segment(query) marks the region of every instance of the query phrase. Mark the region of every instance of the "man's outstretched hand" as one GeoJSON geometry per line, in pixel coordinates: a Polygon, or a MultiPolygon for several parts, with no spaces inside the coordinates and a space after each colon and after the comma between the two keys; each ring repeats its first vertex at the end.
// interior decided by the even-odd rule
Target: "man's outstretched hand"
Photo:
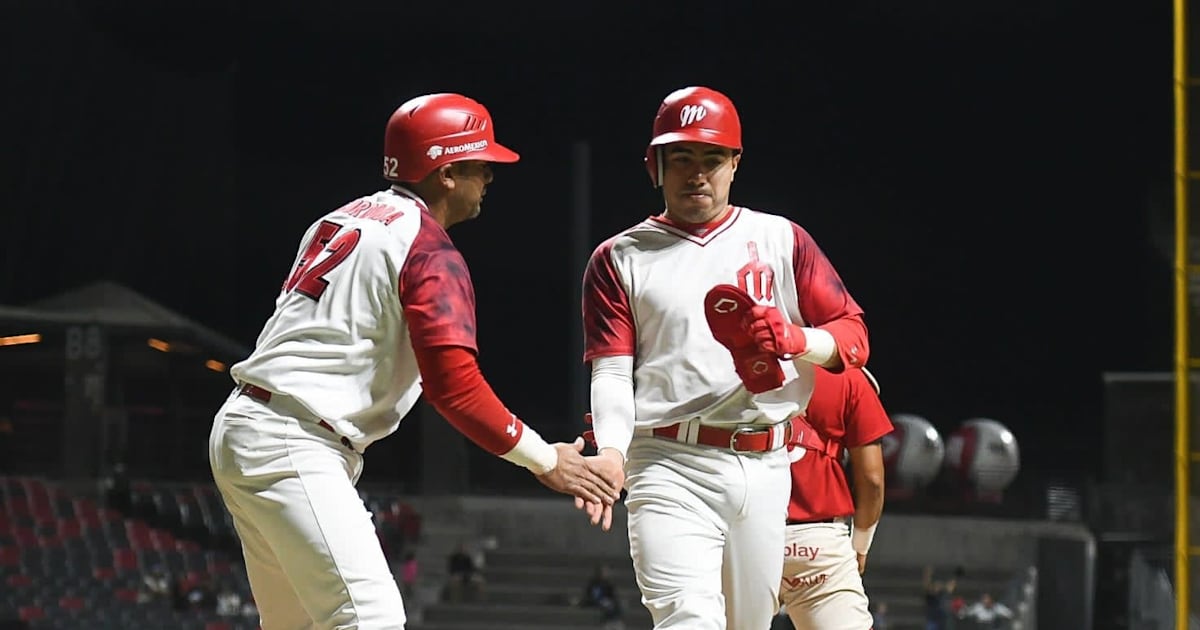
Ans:
{"type": "Polygon", "coordinates": [[[559,454],[556,467],[545,474],[535,476],[541,483],[551,489],[600,506],[607,506],[611,511],[611,505],[620,498],[620,493],[624,480],[623,466],[618,474],[614,474],[610,466],[599,465],[594,462],[599,456],[585,457],[581,454],[584,447],[584,439],[579,437],[572,443],[557,443],[553,445],[559,454]]]}
{"type": "MultiPolygon", "coordinates": [[[[624,457],[617,451],[610,448],[604,448],[595,456],[586,458],[589,466],[594,468],[597,472],[606,478],[615,481],[619,496],[620,490],[624,484],[624,457]]],[[[610,531],[613,517],[613,504],[590,501],[584,497],[577,495],[575,499],[575,508],[585,510],[592,525],[600,525],[603,531],[610,531]]]]}

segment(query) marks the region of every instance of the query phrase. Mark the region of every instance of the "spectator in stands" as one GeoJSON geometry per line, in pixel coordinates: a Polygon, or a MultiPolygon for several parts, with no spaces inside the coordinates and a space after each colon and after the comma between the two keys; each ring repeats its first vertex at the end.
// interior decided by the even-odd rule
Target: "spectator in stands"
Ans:
{"type": "Polygon", "coordinates": [[[216,597],[216,613],[219,617],[226,618],[232,618],[240,615],[243,602],[241,596],[228,581],[223,581],[218,590],[216,597]]]}
{"type": "Polygon", "coordinates": [[[949,623],[951,619],[949,612],[950,600],[954,593],[957,582],[956,578],[952,578],[944,582],[933,579],[933,568],[927,566],[924,571],[923,579],[925,603],[926,630],[949,630],[949,623]]]}
{"type": "Polygon", "coordinates": [[[244,619],[251,620],[259,620],[259,613],[252,594],[242,604],[241,614],[244,619]]]}
{"type": "Polygon", "coordinates": [[[610,624],[620,625],[622,610],[615,585],[612,581],[609,567],[603,563],[596,567],[593,575],[586,584],[584,595],[581,602],[581,606],[599,608],[602,612],[602,618],[608,628],[610,624]]]}
{"type": "Polygon", "coordinates": [[[132,509],[130,480],[124,463],[118,461],[103,481],[105,502],[107,506],[126,515],[131,514],[132,509]]]}
{"type": "Polygon", "coordinates": [[[1007,622],[1013,618],[1013,612],[1005,605],[994,600],[991,594],[984,592],[979,600],[963,609],[960,614],[960,618],[973,620],[978,628],[986,628],[991,629],[1007,627],[1007,622]]]}
{"type": "Polygon", "coordinates": [[[424,613],[422,600],[417,595],[417,583],[419,579],[420,567],[415,552],[410,550],[405,553],[399,573],[401,592],[409,622],[418,624],[423,618],[424,613]]]}
{"type": "Polygon", "coordinates": [[[482,593],[484,579],[475,560],[469,552],[465,543],[460,542],[457,548],[448,558],[448,581],[446,587],[446,600],[451,601],[458,601],[478,599],[482,593]]]}
{"type": "Polygon", "coordinates": [[[192,610],[211,611],[215,610],[216,602],[217,587],[215,578],[210,577],[186,581],[185,596],[188,606],[192,610]]]}
{"type": "Polygon", "coordinates": [[[875,609],[872,613],[873,625],[872,630],[887,630],[888,628],[887,615],[888,607],[886,602],[877,602],[875,605],[875,609]]]}
{"type": "Polygon", "coordinates": [[[172,584],[172,578],[162,565],[153,565],[143,576],[142,587],[139,591],[138,603],[147,603],[157,600],[170,600],[173,591],[172,584]]]}
{"type": "Polygon", "coordinates": [[[419,564],[415,552],[409,550],[404,557],[401,574],[402,585],[402,596],[406,602],[411,602],[415,600],[415,589],[419,574],[419,564]]]}

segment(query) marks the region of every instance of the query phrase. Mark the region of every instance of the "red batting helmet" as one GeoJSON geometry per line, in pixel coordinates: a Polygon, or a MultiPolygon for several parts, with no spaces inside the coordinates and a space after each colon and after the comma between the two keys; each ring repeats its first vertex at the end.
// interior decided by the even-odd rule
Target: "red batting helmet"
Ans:
{"type": "Polygon", "coordinates": [[[677,142],[700,142],[728,148],[738,152],[742,152],[741,125],[737,112],[731,100],[721,92],[705,87],[687,87],[675,91],[668,95],[661,104],[654,121],[652,137],[646,152],[646,165],[653,183],[658,186],[661,180],[662,163],[657,147],[677,142]]]}
{"type": "Polygon", "coordinates": [[[391,116],[387,124],[384,146],[383,178],[397,182],[418,182],[441,165],[464,160],[480,160],[492,162],[513,163],[519,160],[518,154],[496,142],[491,115],[483,105],[466,96],[450,93],[440,93],[417,97],[402,104],[391,116]]]}

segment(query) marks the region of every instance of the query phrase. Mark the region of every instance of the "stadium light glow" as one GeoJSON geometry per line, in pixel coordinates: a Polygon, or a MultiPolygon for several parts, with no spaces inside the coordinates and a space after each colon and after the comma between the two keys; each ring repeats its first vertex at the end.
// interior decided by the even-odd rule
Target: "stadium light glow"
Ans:
{"type": "Polygon", "coordinates": [[[10,336],[0,337],[0,346],[9,346],[31,344],[41,342],[41,335],[37,333],[33,333],[31,334],[16,335],[10,336]]]}

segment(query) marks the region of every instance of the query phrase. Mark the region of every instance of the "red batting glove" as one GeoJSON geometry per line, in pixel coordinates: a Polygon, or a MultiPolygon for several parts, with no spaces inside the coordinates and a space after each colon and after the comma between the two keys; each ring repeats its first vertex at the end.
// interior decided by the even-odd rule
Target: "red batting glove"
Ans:
{"type": "Polygon", "coordinates": [[[786,321],[779,310],[774,307],[755,305],[747,317],[746,327],[760,350],[773,354],[784,360],[789,360],[806,352],[806,337],[802,328],[786,321]]]}

